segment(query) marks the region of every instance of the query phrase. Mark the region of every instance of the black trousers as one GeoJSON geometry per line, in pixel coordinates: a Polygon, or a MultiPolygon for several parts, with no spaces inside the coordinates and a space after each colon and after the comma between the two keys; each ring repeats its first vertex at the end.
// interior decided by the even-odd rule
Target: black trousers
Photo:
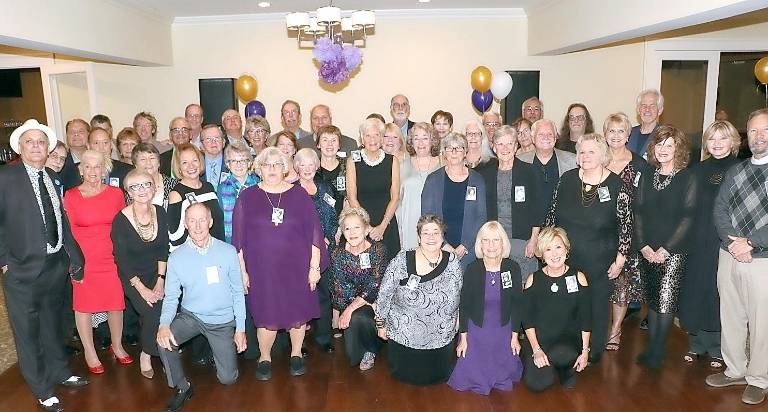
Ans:
{"type": "Polygon", "coordinates": [[[575,379],[576,372],[573,366],[580,353],[580,345],[570,341],[557,342],[546,347],[542,347],[551,365],[539,368],[533,362],[531,344],[526,340],[523,345],[522,358],[524,365],[524,369],[523,380],[526,386],[533,392],[540,392],[545,390],[553,385],[555,381],[555,376],[558,375],[561,384],[570,379],[575,379]]]}
{"type": "Polygon", "coordinates": [[[312,334],[316,342],[320,345],[330,345],[333,331],[332,324],[332,311],[330,291],[331,283],[330,274],[325,272],[318,283],[318,293],[320,309],[320,318],[313,321],[312,334]]]}
{"type": "MultiPolygon", "coordinates": [[[[129,286],[124,292],[128,300],[136,310],[138,314],[140,337],[140,343],[142,351],[152,356],[159,356],[157,341],[156,340],[163,301],[161,300],[150,306],[141,296],[135,288],[129,286]]],[[[126,315],[129,311],[128,306],[126,306],[126,315]]],[[[144,282],[145,286],[151,284],[144,282]]]]}
{"type": "Polygon", "coordinates": [[[42,271],[37,277],[29,279],[20,279],[14,276],[13,271],[8,271],[3,277],[3,283],[5,298],[18,356],[21,373],[34,395],[40,399],[46,399],[54,395],[55,386],[68,378],[72,375],[67,363],[67,357],[64,350],[61,323],[63,298],[69,278],[67,274],[67,260],[65,252],[61,251],[47,257],[42,271]]]}
{"type": "Polygon", "coordinates": [[[345,330],[344,336],[346,353],[351,365],[358,365],[366,352],[376,353],[381,349],[382,341],[378,336],[374,316],[374,312],[371,306],[367,305],[357,309],[352,313],[349,328],[345,330]]]}
{"type": "Polygon", "coordinates": [[[65,281],[65,285],[64,287],[60,321],[62,337],[63,337],[62,342],[66,345],[71,344],[73,339],[75,327],[75,323],[72,297],[73,293],[72,286],[70,281],[65,281]]]}

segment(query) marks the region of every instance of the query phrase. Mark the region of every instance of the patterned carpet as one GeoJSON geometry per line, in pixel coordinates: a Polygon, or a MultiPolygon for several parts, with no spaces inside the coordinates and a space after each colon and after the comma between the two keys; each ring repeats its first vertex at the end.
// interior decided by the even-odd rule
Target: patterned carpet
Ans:
{"type": "Polygon", "coordinates": [[[9,322],[5,302],[3,288],[0,287],[0,373],[2,373],[17,362],[17,357],[11,328],[9,322]]]}

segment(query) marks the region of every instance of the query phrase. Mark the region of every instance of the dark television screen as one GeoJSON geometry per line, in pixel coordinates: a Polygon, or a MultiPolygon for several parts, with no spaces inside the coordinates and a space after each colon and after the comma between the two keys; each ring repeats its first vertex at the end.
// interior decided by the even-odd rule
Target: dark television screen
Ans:
{"type": "Polygon", "coordinates": [[[7,69],[5,70],[0,70],[0,97],[22,97],[21,76],[21,71],[18,69],[7,69]]]}

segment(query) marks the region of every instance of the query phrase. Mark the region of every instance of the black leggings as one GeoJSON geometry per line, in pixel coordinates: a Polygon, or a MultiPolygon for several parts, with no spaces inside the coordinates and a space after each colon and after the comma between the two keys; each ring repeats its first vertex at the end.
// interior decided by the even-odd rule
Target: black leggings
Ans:
{"type": "MultiPolygon", "coordinates": [[[[151,308],[134,287],[126,287],[125,293],[139,316],[141,340],[140,342],[142,351],[152,356],[159,356],[158,348],[156,339],[159,326],[162,304],[162,300],[154,303],[151,308]]],[[[150,287],[148,283],[143,283],[148,287],[150,287]]],[[[130,310],[127,306],[126,311],[130,310]]]]}
{"type": "Polygon", "coordinates": [[[557,342],[546,347],[542,347],[551,365],[538,368],[533,361],[530,343],[526,340],[523,346],[523,351],[522,356],[524,364],[524,369],[523,380],[526,386],[533,392],[540,392],[545,390],[553,385],[555,380],[555,375],[557,372],[561,384],[571,379],[575,379],[576,372],[573,366],[580,353],[580,346],[576,345],[572,342],[557,342]]]}
{"type": "Polygon", "coordinates": [[[365,353],[368,352],[377,353],[382,345],[382,340],[378,337],[374,317],[374,312],[371,306],[365,305],[355,310],[352,314],[349,326],[344,333],[345,345],[346,353],[351,365],[356,365],[360,363],[365,353]]]}

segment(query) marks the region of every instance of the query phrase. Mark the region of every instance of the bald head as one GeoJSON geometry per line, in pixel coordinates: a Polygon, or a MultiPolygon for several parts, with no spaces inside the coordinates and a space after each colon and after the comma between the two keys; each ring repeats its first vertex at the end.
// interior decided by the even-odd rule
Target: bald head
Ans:
{"type": "Polygon", "coordinates": [[[315,106],[311,109],[310,114],[311,128],[313,133],[316,134],[321,127],[331,125],[332,123],[332,119],[329,106],[322,104],[320,104],[315,106]]]}

